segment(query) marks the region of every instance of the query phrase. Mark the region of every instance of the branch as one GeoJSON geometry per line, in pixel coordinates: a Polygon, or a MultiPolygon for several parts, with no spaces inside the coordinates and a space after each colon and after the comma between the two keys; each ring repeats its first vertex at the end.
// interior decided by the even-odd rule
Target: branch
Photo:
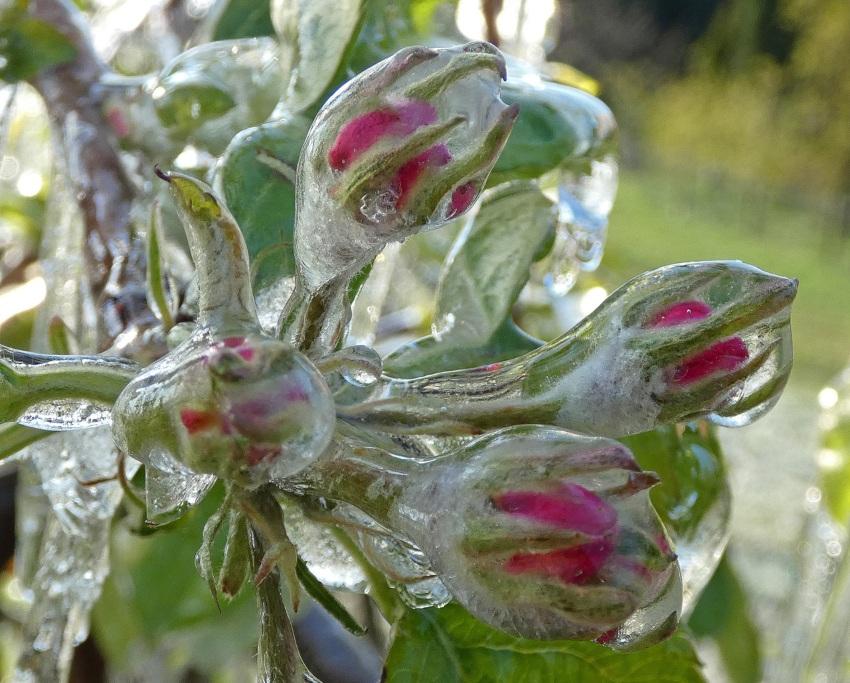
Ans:
{"type": "MultiPolygon", "coordinates": [[[[85,250],[93,296],[101,307],[107,299],[114,301],[123,328],[129,326],[133,320],[148,314],[144,297],[144,246],[133,231],[131,210],[135,192],[122,164],[102,109],[103,92],[99,85],[108,68],[97,56],[86,31],[83,15],[65,0],[30,0],[29,11],[31,16],[50,24],[67,37],[77,50],[74,60],[40,71],[31,81],[44,100],[53,126],[61,144],[70,182],[82,213],[86,237],[85,250]]],[[[114,336],[124,330],[114,328],[101,331],[100,348],[106,347],[114,336]]]]}

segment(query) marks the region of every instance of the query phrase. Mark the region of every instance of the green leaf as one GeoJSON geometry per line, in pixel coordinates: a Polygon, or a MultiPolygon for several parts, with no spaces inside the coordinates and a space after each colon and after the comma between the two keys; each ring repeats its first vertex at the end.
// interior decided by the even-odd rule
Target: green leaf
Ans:
{"type": "Polygon", "coordinates": [[[271,37],[261,37],[212,42],[199,45],[178,55],[162,70],[150,92],[151,104],[155,110],[157,118],[167,132],[184,143],[191,142],[215,154],[220,154],[238,131],[265,122],[277,106],[283,84],[283,77],[280,71],[277,42],[271,37]]]}
{"type": "Polygon", "coordinates": [[[550,240],[556,225],[556,211],[552,202],[546,198],[534,182],[517,182],[494,189],[485,195],[477,213],[459,234],[445,263],[438,288],[434,324],[444,342],[453,345],[469,345],[487,341],[508,316],[512,306],[528,279],[530,266],[550,240]]]}
{"type": "Polygon", "coordinates": [[[616,133],[611,112],[602,101],[583,91],[571,87],[553,83],[538,84],[522,79],[509,79],[502,87],[502,98],[506,103],[519,105],[520,112],[507,143],[490,176],[488,184],[492,186],[509,180],[537,178],[554,169],[563,166],[576,166],[609,150],[613,151],[616,133]]]}
{"type": "Polygon", "coordinates": [[[366,631],[354,618],[348,611],[318,579],[312,574],[304,561],[298,556],[296,568],[298,578],[307,593],[350,632],[358,636],[364,635],[366,631]]]}
{"type": "Polygon", "coordinates": [[[490,338],[481,344],[466,346],[457,346],[437,341],[433,336],[429,335],[404,345],[385,358],[383,368],[385,373],[394,377],[409,378],[450,370],[476,367],[513,358],[539,347],[542,343],[523,332],[511,319],[506,319],[490,338]]]}
{"type": "Polygon", "coordinates": [[[758,631],[750,615],[747,597],[726,555],[721,561],[715,573],[705,589],[688,623],[696,637],[709,638],[715,642],[720,652],[731,683],[758,683],[762,677],[762,664],[758,631]]]}
{"type": "Polygon", "coordinates": [[[310,124],[306,117],[292,116],[242,131],[232,141],[225,152],[216,175],[215,185],[239,224],[245,239],[254,272],[254,286],[260,288],[294,272],[293,232],[295,205],[294,174],[301,148],[310,124]]]}
{"type": "Polygon", "coordinates": [[[439,337],[430,335],[405,345],[385,359],[384,372],[397,377],[413,377],[451,369],[468,368],[509,359],[538,347],[540,343],[518,328],[510,318],[511,308],[528,280],[531,263],[545,253],[554,233],[556,220],[555,207],[534,182],[520,181],[498,187],[485,194],[481,206],[459,234],[444,265],[438,288],[434,325],[440,332],[439,337]]]}
{"type": "Polygon", "coordinates": [[[679,634],[662,643],[635,653],[618,653],[594,643],[574,641],[536,641],[516,638],[497,631],[476,620],[460,607],[453,604],[446,607],[406,612],[395,628],[395,636],[385,666],[385,683],[495,683],[505,681],[513,683],[546,683],[566,680],[572,683],[696,683],[704,681],[699,662],[690,642],[679,634]]]}
{"type": "Polygon", "coordinates": [[[656,472],[661,477],[661,483],[653,488],[650,495],[653,503],[667,528],[678,538],[687,537],[693,533],[705,516],[720,499],[728,496],[728,485],[722,451],[713,427],[708,422],[694,422],[683,425],[664,425],[652,431],[619,439],[631,449],[642,468],[656,472]]]}
{"type": "Polygon", "coordinates": [[[274,25],[280,39],[281,55],[281,65],[288,81],[283,94],[283,103],[289,111],[296,112],[304,111],[317,101],[334,82],[358,35],[364,14],[364,0],[274,0],[272,15],[274,25]]]}
{"type": "Polygon", "coordinates": [[[0,80],[11,83],[32,78],[41,70],[74,60],[76,49],[66,36],[51,25],[41,20],[22,16],[19,9],[15,8],[4,15],[0,21],[0,80]]]}
{"type": "Polygon", "coordinates": [[[47,437],[54,433],[33,428],[13,423],[4,423],[0,425],[0,461],[12,455],[33,443],[47,437]]]}
{"type": "Polygon", "coordinates": [[[218,17],[212,37],[214,41],[231,39],[270,36],[274,36],[274,27],[271,20],[269,0],[227,0],[224,5],[218,17]]]}
{"type": "Polygon", "coordinates": [[[160,80],[159,84],[162,94],[154,100],[156,112],[162,124],[180,134],[186,134],[208,121],[218,118],[235,107],[235,101],[224,85],[204,73],[179,71],[160,80]]]}

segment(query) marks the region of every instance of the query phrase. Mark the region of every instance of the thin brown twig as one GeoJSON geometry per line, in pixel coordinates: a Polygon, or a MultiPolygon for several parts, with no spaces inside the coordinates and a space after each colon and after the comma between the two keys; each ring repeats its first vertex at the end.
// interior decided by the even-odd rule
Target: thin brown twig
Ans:
{"type": "MultiPolygon", "coordinates": [[[[68,178],[78,202],[85,226],[87,264],[93,294],[100,307],[108,300],[114,301],[125,328],[132,319],[147,315],[144,299],[144,245],[135,233],[131,213],[135,192],[122,164],[102,108],[103,91],[99,83],[109,69],[96,54],[86,31],[81,13],[68,0],[31,0],[28,11],[32,17],[48,23],[64,35],[76,49],[76,56],[70,61],[42,70],[33,78],[32,83],[44,100],[68,170],[68,178]],[[132,294],[141,287],[142,297],[132,294]]],[[[104,349],[122,329],[101,330],[99,346],[104,349]]]]}

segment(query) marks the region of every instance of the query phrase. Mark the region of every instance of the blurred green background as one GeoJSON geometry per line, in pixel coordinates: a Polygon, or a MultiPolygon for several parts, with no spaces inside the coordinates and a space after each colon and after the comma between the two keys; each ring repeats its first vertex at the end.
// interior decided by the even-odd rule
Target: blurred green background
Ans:
{"type": "Polygon", "coordinates": [[[613,282],[663,264],[683,260],[737,258],[802,281],[794,311],[795,367],[791,384],[812,392],[839,371],[850,353],[850,96],[850,3],[842,0],[566,0],[561,3],[562,27],[552,58],[577,67],[600,82],[600,96],[612,107],[622,128],[623,169],[603,266],[613,282]]]}

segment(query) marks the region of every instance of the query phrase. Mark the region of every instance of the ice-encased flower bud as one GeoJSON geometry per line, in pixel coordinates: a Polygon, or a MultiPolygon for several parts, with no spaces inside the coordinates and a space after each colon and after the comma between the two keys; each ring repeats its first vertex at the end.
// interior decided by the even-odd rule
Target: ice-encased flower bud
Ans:
{"type": "Polygon", "coordinates": [[[590,434],[615,437],[647,431],[656,426],[703,416],[727,427],[749,423],[775,404],[787,380],[792,362],[790,307],[796,293],[797,281],[776,276],[739,262],[699,262],[665,267],[638,276],[613,293],[600,307],[563,336],[515,359],[472,369],[445,372],[409,380],[388,379],[370,401],[340,411],[343,418],[390,431],[424,433],[471,433],[512,424],[551,424],[590,434]]]}
{"type": "Polygon", "coordinates": [[[172,458],[194,472],[212,474],[251,488],[297,472],[317,458],[329,444],[334,430],[334,406],[331,394],[317,369],[301,354],[280,342],[257,335],[230,337],[212,341],[197,334],[160,361],[150,366],[127,386],[117,400],[113,410],[113,431],[118,448],[146,464],[162,467],[162,459],[172,458]]]}
{"type": "Polygon", "coordinates": [[[677,565],[661,524],[649,501],[648,489],[658,481],[654,474],[641,471],[628,449],[609,439],[581,436],[555,428],[523,425],[483,436],[456,453],[435,463],[427,477],[411,477],[393,511],[394,524],[423,549],[439,576],[457,600],[479,619],[509,633],[530,638],[600,639],[616,647],[640,646],[667,636],[674,629],[681,606],[681,589],[677,565]]]}
{"type": "Polygon", "coordinates": [[[478,195],[509,134],[518,111],[499,100],[500,82],[505,76],[505,61],[497,49],[486,43],[473,43],[446,49],[406,48],[359,75],[338,91],[320,110],[307,136],[298,168],[299,187],[295,234],[295,253],[307,288],[313,290],[333,278],[353,275],[390,242],[402,240],[426,226],[434,227],[464,213],[478,195]]]}

